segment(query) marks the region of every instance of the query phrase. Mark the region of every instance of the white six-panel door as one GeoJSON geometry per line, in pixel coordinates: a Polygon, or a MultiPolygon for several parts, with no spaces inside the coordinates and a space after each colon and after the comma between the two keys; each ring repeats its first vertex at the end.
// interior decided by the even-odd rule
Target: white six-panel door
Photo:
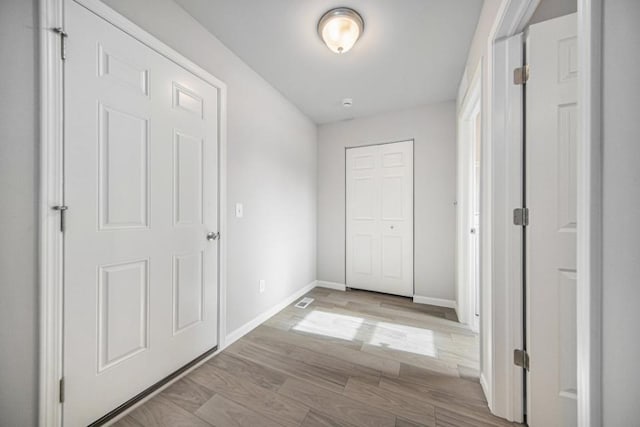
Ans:
{"type": "Polygon", "coordinates": [[[88,425],[217,344],[218,243],[205,237],[218,229],[218,90],[71,0],[65,3],[66,30],[69,35],[65,65],[65,199],[69,209],[66,216],[64,277],[64,374],[67,391],[62,413],[65,427],[88,425]]]}
{"type": "Polygon", "coordinates": [[[408,296],[413,296],[413,141],[402,142],[346,149],[346,283],[348,287],[408,296]]]}
{"type": "Polygon", "coordinates": [[[573,14],[530,26],[527,48],[530,76],[526,86],[526,168],[527,204],[530,210],[530,225],[526,228],[527,244],[528,349],[531,359],[528,380],[528,424],[533,427],[577,426],[576,317],[576,236],[577,230],[576,211],[577,85],[577,16],[573,14]]]}

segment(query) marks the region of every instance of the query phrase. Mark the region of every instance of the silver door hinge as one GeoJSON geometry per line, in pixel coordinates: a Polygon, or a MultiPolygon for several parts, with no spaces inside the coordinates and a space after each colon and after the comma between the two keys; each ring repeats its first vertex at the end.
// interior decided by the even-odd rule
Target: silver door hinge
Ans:
{"type": "Polygon", "coordinates": [[[63,376],[59,381],[59,401],[60,403],[64,403],[65,399],[65,379],[63,376]]]}
{"type": "Polygon", "coordinates": [[[68,210],[68,206],[64,205],[58,205],[52,207],[53,210],[61,212],[60,213],[60,231],[63,232],[65,231],[66,220],[65,222],[66,211],[68,210]]]}
{"type": "Polygon", "coordinates": [[[528,226],[529,224],[529,212],[528,208],[517,208],[513,210],[513,221],[514,225],[519,226],[528,226]]]}
{"type": "Polygon", "coordinates": [[[513,80],[515,85],[525,85],[529,78],[529,68],[528,64],[523,66],[515,69],[514,72],[514,80],[513,80]]]}
{"type": "Polygon", "coordinates": [[[68,36],[68,34],[61,27],[57,27],[53,29],[53,31],[60,36],[61,53],[61,59],[64,60],[66,59],[66,40],[68,36]]]}
{"type": "Polygon", "coordinates": [[[514,352],[514,365],[521,367],[528,371],[529,371],[529,367],[530,361],[528,353],[524,350],[519,349],[515,349],[514,352]]]}

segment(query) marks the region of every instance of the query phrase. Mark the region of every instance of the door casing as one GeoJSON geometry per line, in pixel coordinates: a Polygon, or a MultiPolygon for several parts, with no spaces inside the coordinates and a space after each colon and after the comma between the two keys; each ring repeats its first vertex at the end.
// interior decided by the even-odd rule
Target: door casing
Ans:
{"type": "MultiPolygon", "coordinates": [[[[63,146],[64,141],[63,88],[64,63],[61,57],[64,37],[56,29],[64,30],[64,16],[63,0],[40,0],[40,119],[41,123],[39,235],[40,271],[40,313],[39,426],[62,426],[60,395],[60,381],[62,377],[63,345],[62,305],[64,272],[62,267],[64,238],[60,231],[59,212],[52,210],[53,206],[64,205],[63,146]]],[[[73,0],[193,74],[220,90],[218,167],[219,221],[218,228],[221,236],[218,259],[219,270],[218,317],[219,352],[225,347],[226,327],[226,214],[227,200],[226,196],[227,104],[227,91],[226,84],[115,11],[99,0],[73,0]]]]}
{"type": "MultiPolygon", "coordinates": [[[[472,208],[471,199],[474,193],[471,168],[474,156],[473,146],[475,138],[482,138],[481,132],[477,134],[475,121],[481,111],[482,97],[482,67],[478,66],[473,76],[466,95],[458,111],[457,125],[458,129],[457,146],[457,207],[456,272],[456,312],[461,323],[469,325],[474,331],[479,332],[479,326],[475,318],[473,287],[471,284],[473,279],[472,274],[480,278],[480,272],[474,270],[471,265],[473,261],[472,251],[473,239],[470,235],[470,230],[473,226],[470,219],[470,212],[472,208]]],[[[475,239],[479,239],[478,234],[475,239]]]]}

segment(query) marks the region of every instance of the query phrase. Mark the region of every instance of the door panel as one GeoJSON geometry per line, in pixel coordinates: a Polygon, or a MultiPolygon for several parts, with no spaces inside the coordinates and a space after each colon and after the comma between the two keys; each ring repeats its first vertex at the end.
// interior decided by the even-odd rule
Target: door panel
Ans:
{"type": "Polygon", "coordinates": [[[403,274],[402,262],[403,258],[403,240],[402,236],[386,235],[382,239],[382,278],[399,279],[403,279],[403,274]]]}
{"type": "Polygon", "coordinates": [[[148,224],[148,137],[148,120],[123,111],[98,104],[99,184],[99,211],[101,222],[101,229],[146,228],[148,224]]]}
{"type": "Polygon", "coordinates": [[[203,264],[204,252],[198,252],[196,253],[181,255],[174,255],[174,280],[173,284],[174,290],[173,298],[174,326],[174,334],[178,333],[191,326],[198,324],[203,320],[204,284],[203,264]]]}
{"type": "Polygon", "coordinates": [[[347,201],[346,205],[347,219],[347,286],[357,288],[408,296],[413,296],[413,141],[362,147],[348,149],[346,155],[347,177],[347,201]]]}
{"type": "Polygon", "coordinates": [[[530,224],[526,229],[527,242],[528,348],[531,359],[528,377],[528,421],[530,426],[577,426],[576,327],[576,204],[577,84],[576,15],[572,14],[531,26],[527,45],[530,76],[526,86],[527,111],[526,162],[527,204],[530,210],[530,224]]]}
{"type": "Polygon", "coordinates": [[[366,176],[355,178],[353,190],[353,210],[354,218],[360,220],[374,220],[375,218],[376,184],[373,176],[366,176]]]}
{"type": "Polygon", "coordinates": [[[213,347],[217,345],[218,243],[206,241],[206,233],[218,229],[218,90],[141,43],[73,1],[65,1],[65,17],[69,36],[65,68],[65,200],[69,208],[65,233],[64,328],[64,371],[66,392],[63,414],[65,426],[79,426],[91,423],[213,347]]]}
{"type": "Polygon", "coordinates": [[[382,220],[398,220],[402,221],[404,219],[403,212],[403,199],[405,195],[403,193],[403,176],[388,176],[383,178],[382,183],[382,220]]]}
{"type": "Polygon", "coordinates": [[[174,136],[173,170],[174,178],[174,215],[175,225],[193,225],[202,224],[203,210],[203,170],[204,154],[203,139],[175,131],[174,136]]]}
{"type": "Polygon", "coordinates": [[[101,372],[122,361],[148,348],[148,296],[149,292],[148,259],[120,264],[99,267],[98,300],[98,350],[99,364],[98,371],[101,372]]]}

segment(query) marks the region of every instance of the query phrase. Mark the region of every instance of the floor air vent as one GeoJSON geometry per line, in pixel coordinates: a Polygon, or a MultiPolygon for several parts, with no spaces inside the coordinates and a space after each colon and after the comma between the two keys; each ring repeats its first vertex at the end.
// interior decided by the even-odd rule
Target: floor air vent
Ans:
{"type": "Polygon", "coordinates": [[[295,307],[304,309],[308,307],[314,300],[315,299],[308,297],[306,297],[302,299],[296,304],[295,303],[295,307]]]}

